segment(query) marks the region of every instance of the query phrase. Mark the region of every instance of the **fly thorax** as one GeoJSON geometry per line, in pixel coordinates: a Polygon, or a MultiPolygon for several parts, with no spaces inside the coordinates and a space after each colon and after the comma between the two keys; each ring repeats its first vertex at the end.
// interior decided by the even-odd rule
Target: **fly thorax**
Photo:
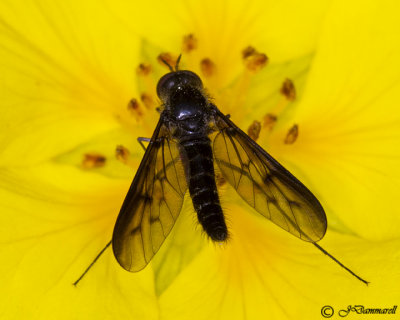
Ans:
{"type": "Polygon", "coordinates": [[[174,95],[172,95],[169,101],[168,112],[170,120],[176,128],[176,135],[180,136],[188,134],[205,132],[205,131],[208,126],[208,122],[210,117],[209,113],[210,113],[207,101],[203,95],[199,90],[189,87],[183,87],[182,89],[177,91],[174,95]]]}

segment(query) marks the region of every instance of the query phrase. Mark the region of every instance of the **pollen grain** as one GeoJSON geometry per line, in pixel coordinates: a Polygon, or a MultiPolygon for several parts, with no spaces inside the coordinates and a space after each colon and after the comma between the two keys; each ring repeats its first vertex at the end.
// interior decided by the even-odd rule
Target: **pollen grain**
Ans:
{"type": "Polygon", "coordinates": [[[142,76],[146,76],[150,74],[152,70],[152,68],[150,64],[144,63],[140,63],[137,68],[136,71],[138,75],[142,76]]]}
{"type": "Polygon", "coordinates": [[[266,66],[268,62],[268,58],[266,54],[258,52],[254,47],[249,46],[242,50],[242,58],[246,67],[249,71],[256,72],[260,71],[262,69],[266,66]]]}
{"type": "Polygon", "coordinates": [[[84,169],[88,169],[99,168],[104,166],[106,162],[106,157],[100,154],[96,153],[86,153],[85,155],[84,153],[84,158],[82,162],[82,166],[84,169]]]}
{"type": "Polygon", "coordinates": [[[200,66],[202,73],[205,77],[210,77],[214,75],[216,71],[216,66],[214,62],[210,59],[209,58],[205,58],[201,60],[200,65],[200,66]]]}
{"type": "Polygon", "coordinates": [[[133,115],[138,116],[142,116],[143,114],[143,113],[140,106],[139,101],[138,103],[137,99],[133,98],[128,103],[127,107],[130,113],[131,112],[133,115]]]}
{"type": "Polygon", "coordinates": [[[288,132],[285,138],[284,143],[287,144],[293,144],[297,139],[299,133],[298,126],[297,124],[294,124],[288,132]]]}
{"type": "Polygon", "coordinates": [[[263,128],[264,128],[270,131],[273,129],[277,121],[277,116],[271,113],[269,113],[264,116],[263,128]]]}
{"type": "Polygon", "coordinates": [[[151,109],[151,108],[155,107],[155,103],[151,95],[150,95],[146,93],[142,93],[140,97],[140,98],[142,102],[145,106],[147,109],[151,109]]]}
{"type": "Polygon", "coordinates": [[[222,174],[221,172],[217,171],[215,174],[215,179],[218,187],[221,187],[226,184],[226,180],[222,174]]]}
{"type": "Polygon", "coordinates": [[[286,100],[292,101],[296,99],[296,92],[294,84],[291,80],[287,78],[282,85],[280,90],[281,94],[285,96],[288,99],[286,100]]]}
{"type": "Polygon", "coordinates": [[[195,35],[191,33],[186,35],[185,35],[183,39],[182,51],[186,53],[188,53],[198,48],[198,39],[194,36],[195,35]]]}
{"type": "Polygon", "coordinates": [[[255,120],[254,120],[252,124],[249,127],[247,131],[248,134],[250,138],[252,138],[255,142],[259,137],[259,136],[261,129],[261,124],[259,121],[255,120]]]}
{"type": "Polygon", "coordinates": [[[121,145],[117,145],[116,150],[116,156],[117,160],[118,160],[124,163],[128,163],[127,162],[130,156],[130,153],[128,149],[121,145]]]}
{"type": "Polygon", "coordinates": [[[246,48],[242,50],[242,59],[245,59],[256,53],[256,49],[254,47],[250,46],[246,47],[246,48]]]}

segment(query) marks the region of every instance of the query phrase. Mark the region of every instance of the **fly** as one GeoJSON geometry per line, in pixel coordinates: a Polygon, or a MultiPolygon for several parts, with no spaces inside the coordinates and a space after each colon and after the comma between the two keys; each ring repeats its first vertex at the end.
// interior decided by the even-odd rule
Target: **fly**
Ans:
{"type": "Polygon", "coordinates": [[[119,264],[128,271],[137,272],[146,267],[171,231],[180,213],[187,189],[191,198],[200,224],[209,237],[216,242],[226,241],[229,235],[219,198],[215,176],[216,166],[226,181],[235,189],[242,199],[263,216],[298,238],[311,243],[321,251],[362,282],[368,283],[345,266],[316,243],[324,237],[327,227],[327,220],[323,207],[310,190],[306,187],[239,128],[210,101],[205,93],[201,78],[196,74],[187,70],[178,70],[179,58],[175,70],[166,63],[171,70],[158,81],[157,94],[162,102],[159,121],[146,149],[144,156],[124,201],[115,225],[112,240],[97,256],[74,285],[78,283],[108,246],[112,243],[113,252],[119,264]]]}

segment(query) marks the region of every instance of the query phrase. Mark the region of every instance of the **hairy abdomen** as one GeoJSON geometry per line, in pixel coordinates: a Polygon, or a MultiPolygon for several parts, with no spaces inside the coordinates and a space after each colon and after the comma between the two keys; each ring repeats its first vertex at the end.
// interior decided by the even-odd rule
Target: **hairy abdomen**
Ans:
{"type": "Polygon", "coordinates": [[[190,139],[180,142],[186,154],[187,164],[187,177],[190,195],[200,223],[205,231],[213,241],[223,241],[227,239],[228,233],[222,210],[220,203],[215,180],[215,175],[213,163],[213,158],[210,139],[207,136],[202,138],[190,139]]]}

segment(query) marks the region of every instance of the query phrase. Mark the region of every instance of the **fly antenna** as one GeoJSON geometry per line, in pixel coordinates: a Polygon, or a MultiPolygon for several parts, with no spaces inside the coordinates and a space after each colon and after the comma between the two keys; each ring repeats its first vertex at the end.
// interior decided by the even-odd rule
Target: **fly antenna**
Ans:
{"type": "Polygon", "coordinates": [[[172,67],[164,58],[160,57],[160,60],[169,68],[171,72],[175,72],[174,71],[172,67]]]}
{"type": "Polygon", "coordinates": [[[180,54],[177,59],[175,66],[175,71],[178,71],[179,64],[182,56],[182,54],[180,54]]]}
{"type": "Polygon", "coordinates": [[[174,69],[168,62],[168,61],[161,57],[158,58],[168,67],[171,72],[175,72],[178,71],[179,65],[181,58],[182,54],[180,54],[177,59],[176,62],[175,67],[175,71],[174,69]]]}

